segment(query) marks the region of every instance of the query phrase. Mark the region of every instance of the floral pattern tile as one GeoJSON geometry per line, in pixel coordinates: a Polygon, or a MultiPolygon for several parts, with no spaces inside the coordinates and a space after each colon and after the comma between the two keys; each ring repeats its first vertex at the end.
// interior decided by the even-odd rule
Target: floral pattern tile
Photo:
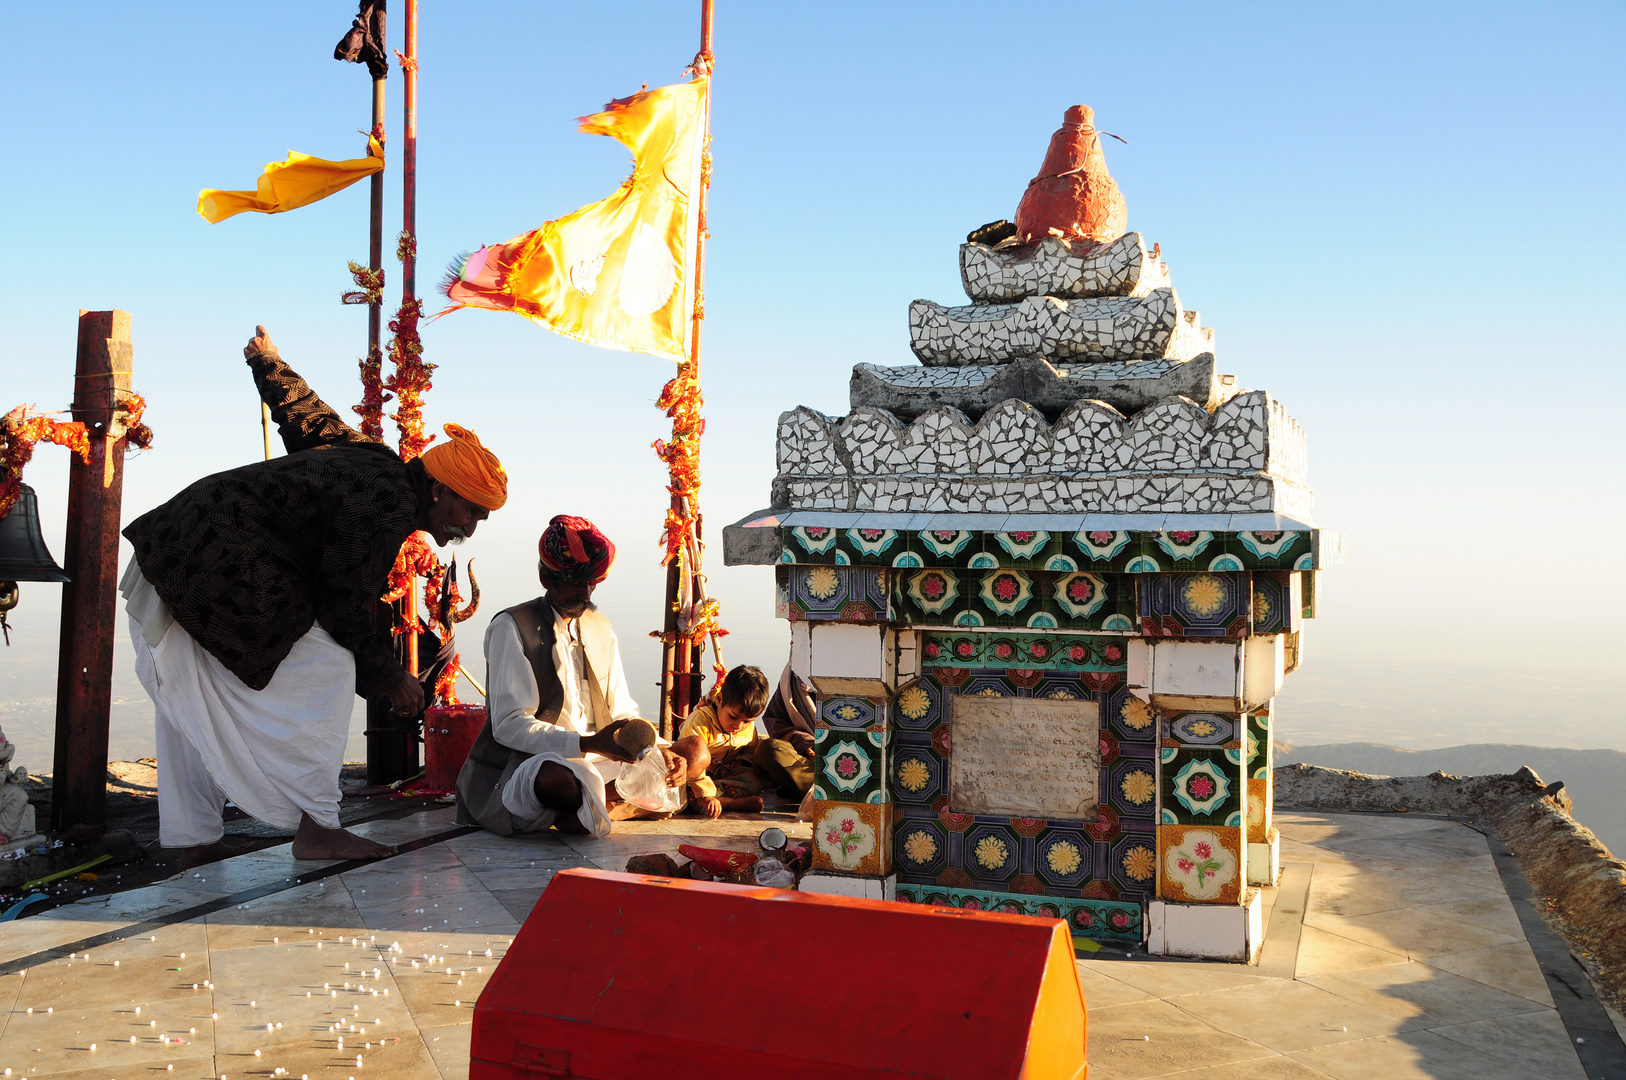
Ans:
{"type": "Polygon", "coordinates": [[[1247,802],[1245,814],[1248,843],[1268,843],[1271,824],[1271,780],[1267,777],[1258,779],[1250,777],[1246,780],[1247,794],[1247,802]]]}
{"type": "Polygon", "coordinates": [[[820,727],[815,732],[815,747],[813,797],[818,800],[880,804],[890,801],[890,786],[886,781],[887,758],[891,731],[881,727],[857,730],[820,727]]]}
{"type": "Polygon", "coordinates": [[[816,801],[813,805],[813,847],[812,860],[814,869],[869,876],[883,876],[891,872],[891,847],[886,840],[890,836],[891,816],[890,805],[816,801]]]}
{"type": "Polygon", "coordinates": [[[1249,713],[1247,717],[1245,747],[1246,774],[1251,778],[1269,778],[1273,767],[1272,718],[1273,702],[1260,709],[1249,713]]]}
{"type": "Polygon", "coordinates": [[[1234,745],[1238,737],[1239,721],[1237,717],[1213,713],[1196,712],[1175,714],[1167,718],[1167,739],[1177,745],[1188,746],[1221,746],[1234,745]]]}
{"type": "Polygon", "coordinates": [[[1033,595],[1033,581],[1027,574],[1013,570],[998,570],[984,575],[977,593],[985,605],[997,615],[1015,616],[1027,606],[1033,595]]]}
{"type": "Polygon", "coordinates": [[[1166,901],[1235,904],[1242,898],[1243,864],[1242,829],[1174,825],[1159,827],[1157,831],[1159,884],[1159,896],[1166,901]]]}
{"type": "Polygon", "coordinates": [[[1139,633],[1151,637],[1247,637],[1252,631],[1251,611],[1252,595],[1250,575],[1245,573],[1150,573],[1142,575],[1135,583],[1139,633]]]}
{"type": "Polygon", "coordinates": [[[926,616],[940,616],[950,611],[960,596],[959,580],[952,572],[936,569],[903,575],[904,595],[918,612],[926,616]]]}
{"type": "Polygon", "coordinates": [[[1051,544],[1052,534],[1043,530],[1004,532],[988,534],[997,546],[1010,561],[1017,564],[1042,560],[1046,557],[1059,551],[1059,544],[1051,544]]]}
{"type": "Polygon", "coordinates": [[[817,725],[847,729],[887,728],[887,704],[884,700],[847,696],[823,698],[818,704],[817,725]]]}
{"type": "Polygon", "coordinates": [[[1159,824],[1202,824],[1231,827],[1242,827],[1245,796],[1244,771],[1241,749],[1224,749],[1173,747],[1166,745],[1159,750],[1161,773],[1159,815],[1159,824]]]}
{"type": "Polygon", "coordinates": [[[1295,602],[1302,606],[1296,580],[1299,575],[1293,571],[1260,571],[1253,574],[1253,596],[1251,613],[1254,635],[1264,635],[1294,631],[1299,627],[1300,613],[1293,610],[1295,602]]]}
{"type": "Polygon", "coordinates": [[[883,622],[891,618],[890,602],[889,571],[867,567],[819,565],[805,566],[779,566],[777,572],[782,583],[780,591],[784,599],[784,616],[791,621],[838,621],[863,623],[883,622]]]}

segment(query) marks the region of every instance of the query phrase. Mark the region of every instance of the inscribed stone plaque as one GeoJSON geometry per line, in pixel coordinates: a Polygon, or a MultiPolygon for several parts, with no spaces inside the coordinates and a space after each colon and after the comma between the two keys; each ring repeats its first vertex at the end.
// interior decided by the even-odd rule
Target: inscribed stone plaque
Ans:
{"type": "Polygon", "coordinates": [[[959,814],[983,814],[1079,821],[1098,820],[1099,720],[1099,703],[1089,701],[955,695],[951,700],[950,809],[959,814]]]}

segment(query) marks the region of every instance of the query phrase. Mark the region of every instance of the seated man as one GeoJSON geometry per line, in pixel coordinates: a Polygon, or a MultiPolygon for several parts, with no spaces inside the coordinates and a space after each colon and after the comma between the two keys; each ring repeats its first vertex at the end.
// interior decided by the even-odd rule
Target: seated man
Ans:
{"type": "MultiPolygon", "coordinates": [[[[636,816],[641,812],[618,798],[613,783],[622,763],[632,760],[616,737],[633,725],[647,726],[629,692],[616,637],[608,620],[591,603],[592,592],[607,577],[615,557],[614,545],[591,523],[579,517],[555,516],[540,539],[538,576],[546,594],[496,615],[486,631],[487,719],[456,782],[457,820],[503,835],[548,829],[605,837],[613,820],[636,816]]],[[[666,760],[668,785],[683,785],[692,769],[699,776],[709,762],[702,742],[691,738],[658,749],[666,760]]]]}
{"type": "Polygon", "coordinates": [[[730,670],[714,696],[694,708],[679,730],[682,736],[702,739],[710,758],[706,772],[689,775],[689,786],[695,807],[707,818],[715,818],[726,812],[760,813],[764,805],[760,795],[764,782],[753,764],[761,742],[754,722],[768,703],[769,685],[763,673],[753,666],[741,665],[730,670]]]}

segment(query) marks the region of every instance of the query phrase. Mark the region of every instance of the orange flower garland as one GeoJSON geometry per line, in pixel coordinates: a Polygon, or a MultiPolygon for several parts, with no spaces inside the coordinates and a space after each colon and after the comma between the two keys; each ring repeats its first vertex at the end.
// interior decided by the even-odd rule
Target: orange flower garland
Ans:
{"type": "MultiPolygon", "coordinates": [[[[719,639],[729,633],[719,624],[720,603],[704,594],[704,576],[700,569],[700,551],[697,537],[700,441],[706,425],[701,413],[704,401],[693,361],[681,365],[678,375],[666,384],[655,404],[673,420],[671,440],[658,440],[652,444],[657,456],[667,464],[670,478],[668,488],[674,503],[666,512],[660,543],[664,549],[663,566],[678,560],[680,577],[694,586],[680,591],[688,601],[680,613],[678,639],[700,650],[709,638],[713,646],[715,682],[720,683],[727,671],[722,663],[719,639]]],[[[665,641],[668,635],[656,631],[650,635],[665,641]]]]}
{"type": "MultiPolygon", "coordinates": [[[[384,404],[391,396],[383,391],[381,370],[382,356],[376,345],[371,345],[366,356],[358,362],[362,387],[362,402],[352,408],[360,419],[360,430],[367,438],[383,441],[382,421],[384,404]]],[[[345,304],[374,304],[380,302],[385,282],[385,274],[382,267],[375,271],[350,261],[349,270],[358,289],[341,294],[341,302],[345,304]]]]}
{"type": "Polygon", "coordinates": [[[365,304],[370,305],[381,301],[385,280],[385,273],[382,267],[375,271],[351,261],[347,264],[358,290],[345,292],[341,296],[341,304],[365,304]]]}
{"type": "MultiPolygon", "coordinates": [[[[387,346],[394,372],[378,386],[376,402],[381,414],[383,401],[396,400],[396,412],[389,414],[399,432],[398,450],[403,462],[419,457],[436,437],[424,433],[423,397],[433,386],[431,377],[437,365],[422,360],[422,345],[418,330],[422,307],[420,299],[405,300],[388,326],[393,336],[387,346]]],[[[446,568],[430,548],[424,533],[416,532],[406,541],[391,571],[383,602],[394,603],[406,597],[419,577],[424,579],[420,618],[425,629],[445,634],[451,631],[439,618],[441,591],[445,586],[446,568]]],[[[460,655],[456,655],[437,677],[433,698],[442,705],[459,705],[454,686],[460,663],[460,655]]],[[[450,590],[454,621],[461,621],[455,613],[462,596],[454,582],[450,590]]],[[[414,249],[414,237],[402,233],[398,255],[414,249]]],[[[403,622],[392,630],[401,637],[414,630],[403,622]]],[[[474,585],[474,605],[478,603],[478,585],[474,585]]],[[[472,605],[461,618],[474,614],[472,605]]],[[[371,392],[364,375],[364,392],[371,392]]],[[[382,417],[376,423],[382,436],[382,417]]]]}
{"type": "MultiPolygon", "coordinates": [[[[60,445],[79,455],[82,461],[89,461],[89,438],[85,426],[78,422],[53,420],[41,414],[31,414],[27,406],[20,405],[0,418],[0,519],[9,513],[21,493],[21,475],[24,467],[31,459],[35,445],[43,440],[60,445]]],[[[151,435],[149,430],[146,437],[150,444],[151,435]]]]}
{"type": "MultiPolygon", "coordinates": [[[[405,541],[387,578],[386,592],[379,599],[386,603],[394,603],[404,598],[412,588],[416,578],[438,572],[440,568],[439,560],[430,549],[425,533],[417,530],[405,541]]],[[[400,635],[408,632],[407,627],[395,627],[395,634],[400,635]]]]}
{"type": "Polygon", "coordinates": [[[404,300],[395,316],[388,324],[393,336],[389,345],[389,353],[394,369],[383,388],[394,393],[397,403],[396,413],[390,414],[400,432],[399,451],[403,461],[410,461],[419,456],[434,440],[434,435],[425,436],[423,429],[423,395],[432,388],[431,376],[436,366],[423,360],[418,327],[422,304],[418,299],[404,300]]]}
{"type": "Polygon", "coordinates": [[[437,677],[433,693],[434,700],[444,706],[455,706],[461,704],[455,690],[456,677],[460,669],[460,654],[454,654],[451,661],[441,671],[437,677]]]}
{"type": "Polygon", "coordinates": [[[662,564],[668,565],[692,536],[696,517],[697,495],[700,488],[699,469],[700,438],[704,431],[704,420],[700,414],[704,401],[692,364],[684,364],[677,377],[667,382],[655,404],[673,420],[671,441],[656,440],[652,445],[657,455],[668,465],[670,478],[668,490],[678,501],[684,513],[668,508],[662,536],[665,553],[662,564]]]}
{"type": "Polygon", "coordinates": [[[142,450],[150,449],[155,435],[150,427],[141,422],[146,406],[145,399],[135,393],[128,393],[119,409],[124,413],[123,420],[127,441],[142,450]]]}
{"type": "Polygon", "coordinates": [[[363,392],[362,403],[352,407],[360,419],[360,432],[369,438],[383,442],[383,405],[391,396],[383,391],[381,373],[382,360],[380,351],[377,346],[369,346],[368,354],[358,362],[363,392]]]}

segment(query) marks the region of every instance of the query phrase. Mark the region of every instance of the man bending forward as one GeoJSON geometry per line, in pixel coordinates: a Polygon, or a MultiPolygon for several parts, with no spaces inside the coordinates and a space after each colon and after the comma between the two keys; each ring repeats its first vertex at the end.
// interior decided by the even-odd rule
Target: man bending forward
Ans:
{"type": "Polygon", "coordinates": [[[205,477],[124,529],[135,550],[121,584],[130,618],[138,675],[155,704],[161,845],[183,848],[182,869],[224,856],[222,810],[227,797],[255,817],[296,833],[291,854],[300,859],[371,858],[394,850],[339,828],[339,777],[355,694],[389,699],[395,712],[410,716],[423,711],[424,690],[395,659],[388,629],[375,629],[372,612],[403,542],[418,529],[442,545],[467,536],[507,499],[507,478],[499,462],[470,431],[448,423],[447,439],[411,462],[345,424],[280,357],[262,326],[244,351],[259,392],[278,425],[288,455],[205,477]]]}

